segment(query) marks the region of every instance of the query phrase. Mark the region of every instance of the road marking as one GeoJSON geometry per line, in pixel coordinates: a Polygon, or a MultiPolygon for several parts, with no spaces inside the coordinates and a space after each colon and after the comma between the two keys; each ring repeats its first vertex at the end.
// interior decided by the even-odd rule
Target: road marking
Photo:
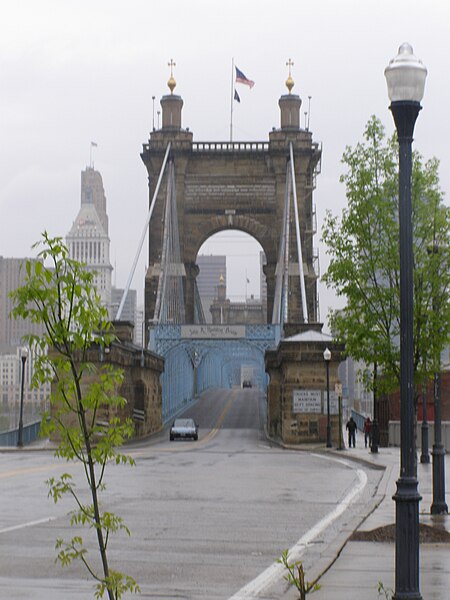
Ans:
{"type": "Polygon", "coordinates": [[[150,449],[155,452],[168,452],[193,451],[209,443],[217,434],[235,398],[237,391],[233,389],[231,392],[231,396],[225,405],[214,426],[204,437],[200,439],[194,444],[187,446],[181,443],[176,445],[168,445],[160,447],[157,446],[148,448],[148,450],[131,451],[129,454],[134,457],[138,457],[146,454],[150,449]]]}
{"type": "Polygon", "coordinates": [[[20,468],[0,473],[0,479],[3,479],[13,477],[19,475],[29,474],[43,472],[60,468],[62,468],[62,464],[55,463],[37,467],[30,467],[20,468]]]}
{"type": "Polygon", "coordinates": [[[205,437],[201,439],[202,446],[203,445],[212,440],[218,432],[235,398],[237,391],[232,389],[232,393],[217,421],[213,429],[212,428],[205,437]]]}
{"type": "MultiPolygon", "coordinates": [[[[289,560],[296,562],[301,558],[308,546],[316,538],[340,516],[342,515],[361,493],[367,484],[367,475],[361,469],[357,469],[358,482],[353,488],[335,508],[318,522],[307,532],[303,535],[293,547],[289,549],[289,560]]],[[[278,563],[274,563],[230,598],[228,600],[257,600],[260,594],[265,591],[278,580],[282,578],[286,571],[284,566],[278,563]]],[[[350,466],[346,461],[320,455],[314,455],[350,466]]]]}
{"type": "Polygon", "coordinates": [[[0,534],[13,531],[19,530],[24,528],[33,526],[45,523],[47,523],[56,519],[58,517],[47,517],[41,519],[9,527],[1,529],[0,530],[0,534]]]}

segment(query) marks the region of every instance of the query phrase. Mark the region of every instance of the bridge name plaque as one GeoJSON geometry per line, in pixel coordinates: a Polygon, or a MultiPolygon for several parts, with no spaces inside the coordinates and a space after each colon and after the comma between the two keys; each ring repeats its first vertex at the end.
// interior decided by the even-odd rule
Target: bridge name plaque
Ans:
{"type": "Polygon", "coordinates": [[[246,337],[246,330],[245,325],[181,325],[181,338],[190,339],[237,339],[246,337]]]}

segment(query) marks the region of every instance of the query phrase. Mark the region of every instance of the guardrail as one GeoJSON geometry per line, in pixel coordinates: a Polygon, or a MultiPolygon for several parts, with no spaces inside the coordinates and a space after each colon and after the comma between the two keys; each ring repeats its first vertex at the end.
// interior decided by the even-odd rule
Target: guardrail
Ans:
{"type": "MultiPolygon", "coordinates": [[[[24,445],[29,444],[34,441],[39,437],[40,428],[41,424],[41,420],[23,426],[22,438],[24,445]]],[[[18,429],[15,429],[0,433],[0,446],[6,447],[12,447],[17,445],[18,435],[18,429]]]]}
{"type": "Polygon", "coordinates": [[[353,409],[351,411],[351,415],[356,423],[358,431],[361,432],[365,431],[364,430],[364,422],[367,417],[366,416],[359,413],[353,409]]]}

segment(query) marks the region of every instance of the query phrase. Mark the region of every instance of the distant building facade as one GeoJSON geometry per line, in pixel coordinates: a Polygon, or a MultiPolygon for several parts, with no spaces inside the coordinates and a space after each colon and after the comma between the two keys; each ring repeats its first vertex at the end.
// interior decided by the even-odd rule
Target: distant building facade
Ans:
{"type": "Polygon", "coordinates": [[[226,298],[226,283],[222,277],[217,286],[217,295],[210,308],[210,312],[212,317],[212,322],[214,325],[223,324],[231,325],[232,324],[261,324],[266,323],[266,314],[262,302],[251,297],[244,302],[232,302],[226,298]]]}
{"type": "MultiPolygon", "coordinates": [[[[137,291],[130,289],[127,294],[122,311],[120,320],[131,322],[136,328],[137,320],[137,291]]],[[[112,318],[114,319],[116,315],[124,293],[124,289],[113,287],[111,289],[111,302],[112,318]]]]}
{"type": "Polygon", "coordinates": [[[106,211],[106,199],[101,174],[91,167],[87,167],[81,174],[81,205],[78,214],[66,239],[70,257],[85,264],[86,268],[94,273],[94,282],[103,304],[111,312],[111,282],[112,266],[110,262],[110,241],[108,231],[108,217],[106,211]]]}
{"type": "Polygon", "coordinates": [[[15,353],[15,349],[23,343],[22,339],[25,334],[34,334],[38,335],[42,334],[43,330],[42,326],[32,322],[31,319],[15,319],[10,316],[13,305],[12,299],[9,296],[10,292],[16,289],[24,284],[26,272],[25,265],[27,261],[33,259],[21,258],[4,258],[0,256],[0,352],[5,353],[15,353]]]}
{"type": "Polygon", "coordinates": [[[200,270],[196,280],[205,318],[207,323],[212,323],[212,317],[210,309],[217,295],[221,276],[226,285],[227,276],[226,265],[226,256],[222,255],[198,255],[196,261],[200,270]]]}
{"type": "MultiPolygon", "coordinates": [[[[20,399],[22,371],[21,347],[17,347],[14,352],[7,354],[0,354],[0,396],[3,413],[11,414],[12,407],[16,407],[17,410],[13,411],[13,418],[10,424],[14,426],[18,424],[18,406],[20,399]]],[[[25,418],[38,418],[42,410],[46,410],[51,388],[50,383],[46,383],[38,388],[31,387],[31,382],[34,371],[34,355],[29,351],[25,362],[24,379],[24,404],[25,418]]]]}
{"type": "MultiPolygon", "coordinates": [[[[25,266],[27,261],[35,262],[36,259],[26,258],[6,258],[0,257],[0,401],[1,413],[8,418],[8,423],[3,425],[7,427],[14,427],[18,425],[18,404],[20,400],[21,379],[22,375],[21,349],[25,346],[24,335],[42,335],[44,330],[42,325],[34,323],[29,319],[15,319],[10,316],[13,306],[13,302],[9,294],[25,283],[26,268],[25,266]]],[[[50,385],[46,384],[37,388],[31,388],[31,381],[34,370],[34,357],[29,351],[25,366],[24,389],[24,422],[28,421],[33,418],[37,418],[42,409],[46,409],[50,391],[50,385]]]]}
{"type": "Polygon", "coordinates": [[[343,402],[348,414],[352,408],[362,414],[372,418],[374,414],[373,397],[373,392],[366,389],[363,380],[362,375],[367,369],[367,365],[361,361],[356,361],[351,357],[346,357],[346,360],[339,366],[338,373],[340,381],[343,387],[343,402]]]}
{"type": "MultiPolygon", "coordinates": [[[[126,321],[132,323],[134,327],[133,337],[133,341],[137,346],[142,346],[143,336],[143,307],[138,308],[137,303],[137,294],[136,290],[130,289],[127,294],[120,318],[121,321],[126,321]]],[[[123,297],[124,289],[112,287],[111,292],[111,315],[113,320],[116,318],[117,312],[123,297]]]]}
{"type": "Polygon", "coordinates": [[[259,255],[260,261],[260,299],[266,314],[267,314],[267,288],[266,277],[264,272],[264,268],[267,263],[266,255],[262,250],[259,255]]]}

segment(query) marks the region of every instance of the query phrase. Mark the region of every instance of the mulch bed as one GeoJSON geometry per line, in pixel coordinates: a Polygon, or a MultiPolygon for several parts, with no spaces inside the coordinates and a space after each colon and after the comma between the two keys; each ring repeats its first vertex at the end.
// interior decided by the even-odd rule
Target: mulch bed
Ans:
{"type": "MultiPolygon", "coordinates": [[[[390,525],[379,527],[370,531],[355,531],[350,538],[350,541],[389,542],[395,542],[395,536],[396,524],[390,524],[390,525]]],[[[450,533],[445,530],[441,529],[421,523],[419,526],[419,539],[420,543],[450,543],[450,533]]]]}

